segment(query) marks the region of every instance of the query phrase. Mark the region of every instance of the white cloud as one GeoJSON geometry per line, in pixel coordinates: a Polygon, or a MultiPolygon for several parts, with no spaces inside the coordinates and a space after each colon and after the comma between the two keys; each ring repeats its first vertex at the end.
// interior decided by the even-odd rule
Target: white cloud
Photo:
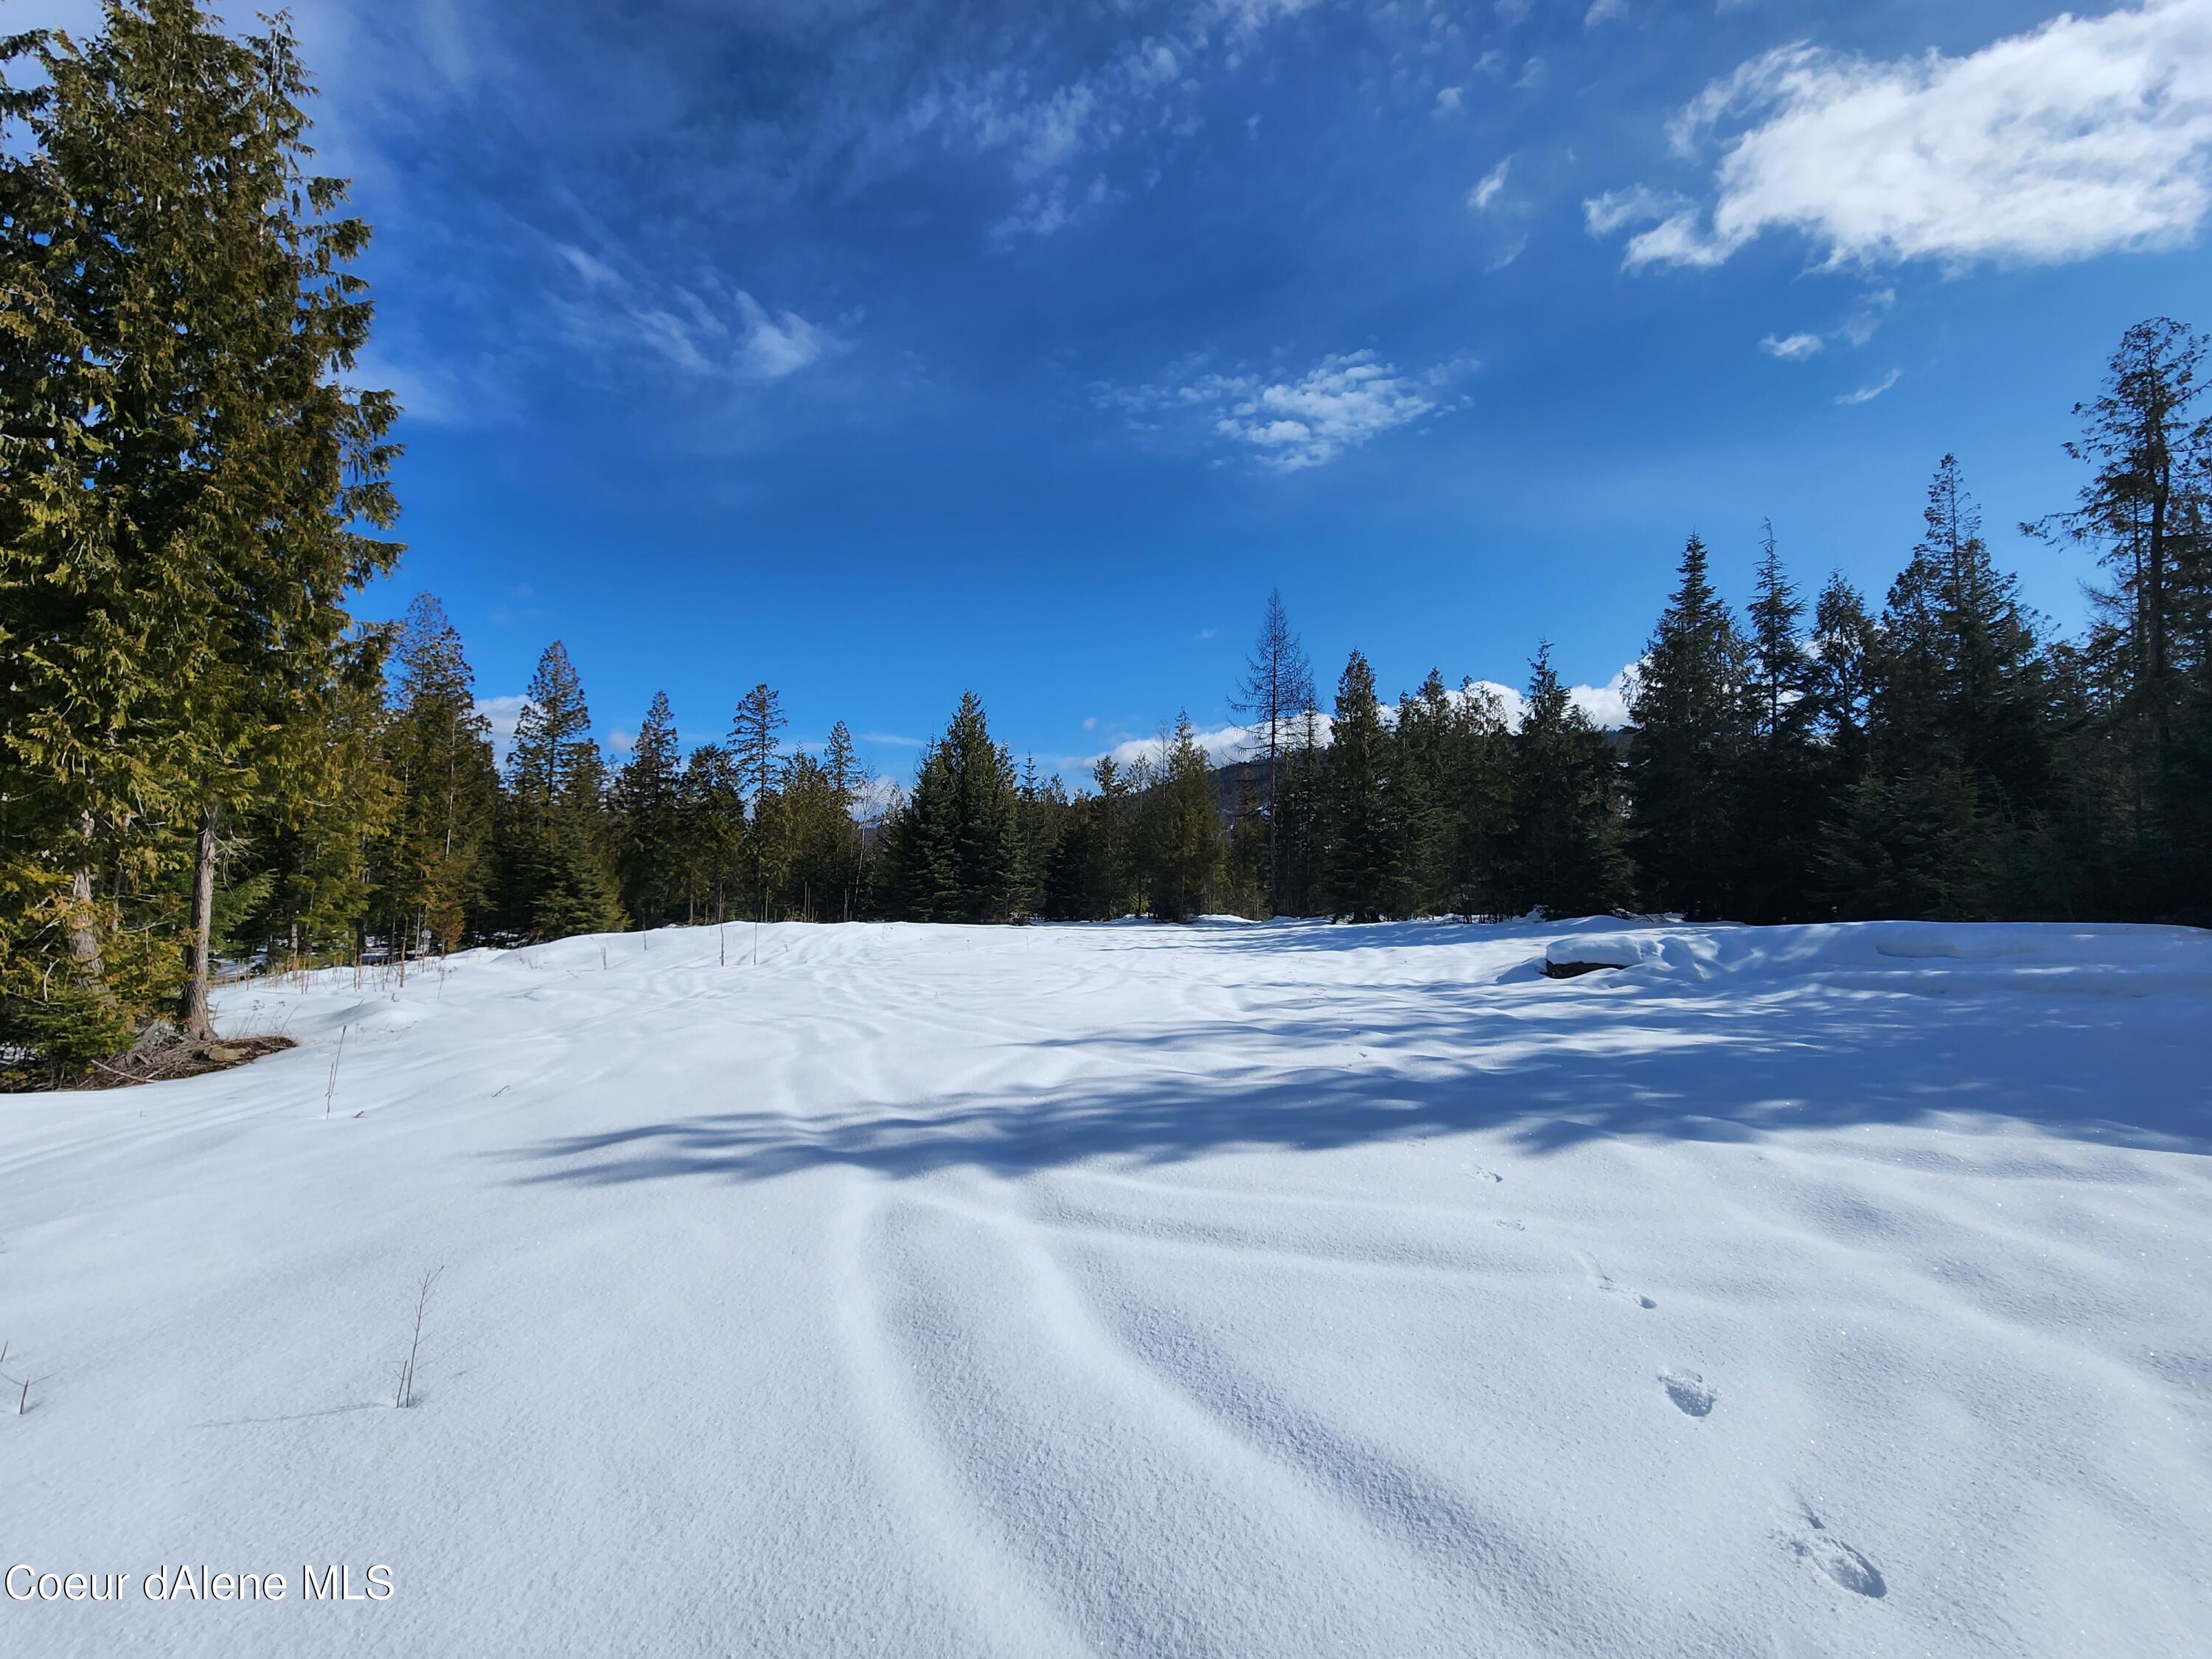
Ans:
{"type": "MultiPolygon", "coordinates": [[[[1622,729],[1629,724],[1628,702],[1632,692],[1637,664],[1625,665],[1611,679],[1601,685],[1577,684],[1568,689],[1569,701],[1602,730],[1622,729]]],[[[1528,708],[1527,698],[1521,690],[1494,682],[1470,681],[1462,689],[1459,696],[1486,696],[1493,700],[1500,716],[1509,730],[1518,731],[1528,708]]]]}
{"type": "Polygon", "coordinates": [[[1786,362],[1801,362],[1818,353],[1824,348],[1820,335],[1801,331],[1782,337],[1769,334],[1759,341],[1759,349],[1769,355],[1786,362]]]}
{"type": "Polygon", "coordinates": [[[751,376],[764,380],[780,380],[810,366],[839,346],[841,343],[793,312],[787,310],[772,316],[750,294],[740,289],[735,298],[743,328],[740,359],[751,376]]]}
{"type": "Polygon", "coordinates": [[[1872,339],[1881,326],[1883,317],[1894,303],[1896,295],[1894,289],[1886,288],[1866,295],[1838,328],[1838,332],[1854,347],[1862,347],[1872,339]]]}
{"type": "Polygon", "coordinates": [[[1326,464],[1386,433],[1450,408],[1446,388],[1469,364],[1447,364],[1411,375],[1366,350],[1328,356],[1296,379],[1274,379],[1259,373],[1199,374],[1180,384],[1095,388],[1099,405],[1121,410],[1141,429],[1156,429],[1166,416],[1195,417],[1211,435],[1251,452],[1267,470],[1287,472],[1326,464]]]}
{"type": "MultiPolygon", "coordinates": [[[[2098,17],[2061,16],[1964,57],[1926,56],[1881,63],[1799,44],[1765,54],[1709,88],[1679,116],[1671,131],[1677,152],[1692,155],[1735,121],[1742,126],[1722,142],[1710,211],[1685,203],[1627,242],[1625,263],[1715,266],[1769,229],[1796,228],[1816,243],[1829,265],[1934,258],[1955,266],[1984,260],[2048,264],[2184,242],[2199,228],[2212,203],[2212,0],[2148,0],[2098,17]]],[[[1589,216],[1594,234],[1627,223],[1610,210],[1589,216]]]]}
{"type": "MultiPolygon", "coordinates": [[[[1004,156],[1019,194],[1016,205],[991,226],[990,240],[1001,250],[1078,225],[1099,207],[1125,196],[1100,176],[1085,192],[1069,185],[1068,176],[1109,165],[1112,158],[1157,141],[1185,139],[1202,125],[1200,92],[1209,70],[1237,68],[1253,40],[1269,27],[1317,7],[1322,0],[1195,0],[1152,33],[1121,39],[1075,73],[1054,73],[998,41],[985,69],[957,60],[924,80],[894,121],[876,124],[866,141],[872,150],[902,151],[926,137],[974,154],[1004,156]]],[[[1247,134],[1257,137],[1258,117],[1247,117],[1247,134]]]]}
{"type": "Polygon", "coordinates": [[[1902,375],[1901,369],[1893,368],[1881,380],[1838,396],[1833,400],[1840,406],[1855,406],[1870,402],[1884,394],[1899,382],[1902,375]]]}
{"type": "MultiPolygon", "coordinates": [[[[1242,726],[1226,725],[1222,726],[1194,730],[1194,738],[1212,765],[1218,766],[1249,757],[1252,752],[1252,729],[1242,726]]],[[[1172,737],[1155,737],[1122,740],[1104,753],[1119,767],[1126,768],[1147,758],[1158,764],[1172,744],[1172,737]]],[[[1328,726],[1326,715],[1320,723],[1325,742],[1328,726]]],[[[1101,757],[1084,757],[1087,763],[1101,757]]]]}
{"type": "Polygon", "coordinates": [[[619,289],[625,286],[623,280],[612,268],[585,250],[569,244],[556,242],[555,246],[557,252],[585,282],[591,288],[619,289]]]}
{"type": "MultiPolygon", "coordinates": [[[[1568,689],[1569,701],[1601,729],[1620,729],[1629,724],[1628,706],[1638,665],[1631,662],[1602,685],[1577,685],[1568,689]]],[[[1251,759],[1265,751],[1265,727],[1226,724],[1194,730],[1194,739],[1215,766],[1251,759]]],[[[1527,699],[1522,690],[1497,682],[1468,680],[1445,694],[1454,704],[1484,702],[1509,731],[1518,731],[1527,710],[1527,699]]],[[[1144,759],[1159,761],[1173,738],[1157,732],[1150,737],[1125,738],[1104,752],[1121,768],[1144,759]]],[[[1323,747],[1333,740],[1333,720],[1323,712],[1316,716],[1316,738],[1323,747]]],[[[1380,706],[1383,724],[1394,726],[1398,713],[1396,702],[1384,700],[1380,706]]],[[[1070,763],[1087,765],[1101,757],[1070,757],[1070,763]]],[[[1085,720],[1085,730],[1093,729],[1096,720],[1085,720]]]]}
{"type": "Polygon", "coordinates": [[[1466,200],[1469,210],[1478,213],[1486,210],[1504,191],[1512,158],[1509,156],[1495,165],[1468,192],[1466,200]]]}
{"type": "Polygon", "coordinates": [[[1628,9],[1625,0],[1593,0],[1584,15],[1584,29],[1594,29],[1608,21],[1618,21],[1626,16],[1628,9]]]}
{"type": "Polygon", "coordinates": [[[520,694],[477,698],[473,705],[475,711],[484,718],[489,725],[496,763],[503,767],[512,747],[520,715],[528,705],[526,698],[520,694]]]}
{"type": "Polygon", "coordinates": [[[552,249],[577,280],[582,292],[552,301],[565,337],[573,344],[612,354],[635,355],[642,348],[689,374],[769,382],[785,379],[848,349],[848,342],[791,309],[771,311],[744,289],[730,288],[710,271],[694,287],[624,271],[609,260],[576,246],[555,242],[552,249]]]}
{"type": "Polygon", "coordinates": [[[1585,199],[1583,205],[1586,228],[1593,236],[1604,236],[1628,225],[1666,219],[1685,213],[1691,206],[1687,199],[1674,192],[1660,192],[1639,185],[1585,199]]]}
{"type": "Polygon", "coordinates": [[[1437,93],[1433,113],[1439,117],[1462,112],[1464,103],[1464,88],[1456,85],[1442,88],[1437,93]]]}
{"type": "Polygon", "coordinates": [[[1087,190],[1072,198],[1062,181],[1055,181],[1047,188],[1030,192],[1012,212],[993,226],[990,238],[994,246],[1005,250],[1023,237],[1047,238],[1087,218],[1116,196],[1103,174],[1094,178],[1087,190]]]}

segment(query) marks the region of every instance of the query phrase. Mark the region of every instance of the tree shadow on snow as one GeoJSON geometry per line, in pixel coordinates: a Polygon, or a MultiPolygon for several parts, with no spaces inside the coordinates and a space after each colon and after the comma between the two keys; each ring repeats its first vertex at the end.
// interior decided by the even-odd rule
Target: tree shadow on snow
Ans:
{"type": "MultiPolygon", "coordinates": [[[[2099,995],[2094,981],[2040,985],[2044,994],[1937,975],[1812,977],[1750,987],[1591,978],[1550,982],[1529,971],[1500,985],[1403,985],[1340,1011],[1317,986],[1312,1006],[1248,1026],[1227,1020],[1070,1035],[1042,1032],[1009,1046],[1112,1057],[1111,1074],[1051,1088],[915,1098],[804,1117],[737,1107],[546,1141],[506,1155],[531,1167],[522,1181],[603,1185],[685,1176],[754,1181],[836,1164],[903,1178],[963,1165],[1015,1176],[1091,1159],[1165,1163],[1232,1149],[1316,1151],[1475,1131],[1501,1133],[1538,1156],[1606,1137],[1656,1141],[1753,1142],[1804,1131],[1942,1121],[1965,1130],[2016,1127],[2108,1147],[2212,1153],[2212,1110],[2203,1079],[2199,998],[2099,995]]],[[[2063,1176],[2069,1170],[2016,1141],[2008,1168],[2063,1176]]]]}

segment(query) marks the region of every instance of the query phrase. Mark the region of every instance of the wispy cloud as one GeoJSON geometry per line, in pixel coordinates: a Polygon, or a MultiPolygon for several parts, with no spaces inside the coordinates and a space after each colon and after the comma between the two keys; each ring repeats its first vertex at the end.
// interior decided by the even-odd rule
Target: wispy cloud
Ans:
{"type": "Polygon", "coordinates": [[[2053,263],[2181,243],[2194,234],[2212,207],[2212,0],[2148,0],[2097,17],[2063,15],[1962,58],[1928,55],[1881,63],[1801,44],[1766,53],[1709,88],[1679,115],[1670,131],[1675,151],[1688,157],[1719,143],[1711,207],[1624,191],[1595,199],[1586,211],[1592,234],[1606,234],[1633,222],[1654,222],[1626,243],[1626,264],[1717,265],[1769,229],[1796,229],[1812,240],[1829,265],[1933,258],[1954,266],[1981,261],[2053,263]]]}
{"type": "Polygon", "coordinates": [[[1902,369],[1893,368],[1880,380],[1851,392],[1838,395],[1833,401],[1842,406],[1854,406],[1869,403],[1881,396],[1896,385],[1902,377],[1902,369]]]}
{"type": "Polygon", "coordinates": [[[1139,427],[1155,431],[1181,417],[1215,440],[1249,453],[1263,468],[1285,473],[1322,465],[1386,434],[1454,407],[1448,388],[1471,364],[1443,364],[1418,374],[1403,373],[1370,350],[1327,356],[1302,374],[1286,379],[1255,372],[1200,374],[1182,383],[1093,388],[1100,405],[1120,410],[1139,427]]]}
{"type": "Polygon", "coordinates": [[[1759,349],[1765,353],[1786,362],[1802,362],[1817,354],[1823,349],[1824,343],[1820,334],[1801,331],[1780,337],[1770,334],[1760,339],[1759,349]]]}
{"type": "Polygon", "coordinates": [[[1512,158],[1508,156],[1497,163],[1468,193],[1466,202],[1470,210],[1478,213],[1487,211],[1504,190],[1512,158]]]}
{"type": "Polygon", "coordinates": [[[781,380],[848,348],[848,342],[789,308],[772,311],[742,288],[728,288],[711,271],[690,285],[625,273],[600,255],[570,243],[554,243],[553,251],[575,279],[573,289],[554,300],[564,335],[574,345],[628,353],[646,352],[686,374],[763,382],[781,380]]]}

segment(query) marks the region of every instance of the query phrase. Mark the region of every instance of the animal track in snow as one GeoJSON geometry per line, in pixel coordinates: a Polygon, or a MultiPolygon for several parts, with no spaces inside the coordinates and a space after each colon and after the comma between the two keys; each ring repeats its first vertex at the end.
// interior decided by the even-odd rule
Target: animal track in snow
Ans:
{"type": "Polygon", "coordinates": [[[1882,1574],[1863,1553],[1830,1534],[1820,1518],[1808,1508],[1802,1514],[1809,1533],[1784,1534],[1783,1541],[1792,1553],[1819,1566],[1832,1580],[1847,1590],[1875,1600],[1886,1596],[1888,1589],[1882,1574]]]}
{"type": "Polygon", "coordinates": [[[1670,1400],[1684,1413],[1693,1418],[1703,1418],[1710,1414],[1717,1397],[1717,1391],[1705,1382],[1698,1372],[1662,1372],[1659,1377],[1670,1400]]]}
{"type": "Polygon", "coordinates": [[[1501,1218],[1496,1220],[1494,1224],[1500,1228],[1517,1231],[1525,1231],[1524,1224],[1522,1221],[1501,1218]]]}
{"type": "Polygon", "coordinates": [[[1501,1175],[1480,1165],[1463,1164],[1462,1169],[1474,1178],[1492,1183],[1502,1183],[1504,1178],[1501,1175]]]}

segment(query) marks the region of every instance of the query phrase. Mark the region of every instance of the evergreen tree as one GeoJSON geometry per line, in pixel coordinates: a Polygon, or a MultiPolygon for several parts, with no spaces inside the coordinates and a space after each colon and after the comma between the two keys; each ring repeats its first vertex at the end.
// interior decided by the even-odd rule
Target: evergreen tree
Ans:
{"type": "Polygon", "coordinates": [[[1863,775],[1867,761],[1875,656],[1878,648],[1876,625],[1861,593],[1838,572],[1824,586],[1816,603],[1808,678],[1808,724],[1823,758],[1824,794],[1832,799],[1863,775]]]}
{"type": "Polygon", "coordinates": [[[1226,851],[1216,805],[1212,765],[1199,744],[1187,712],[1179,712],[1171,743],[1166,747],[1151,793],[1147,813],[1147,884],[1152,915],[1164,921],[1187,921],[1204,909],[1222,868],[1226,851]]]}
{"type": "Polygon", "coordinates": [[[1270,914],[1279,912],[1282,894],[1277,825],[1280,775],[1297,722],[1316,696],[1311,668],[1297,635],[1290,629],[1279,591],[1271,590],[1260,630],[1232,708],[1250,722],[1255,757],[1264,757],[1264,782],[1268,842],[1267,890],[1270,914]]]}
{"type": "Polygon", "coordinates": [[[736,710],[728,747],[737,766],[739,780],[749,805],[757,811],[779,779],[780,733],[787,723],[781,709],[780,694],[761,683],[744,696],[736,710]]]}
{"type": "MultiPolygon", "coordinates": [[[[385,707],[376,635],[364,635],[350,673],[326,687],[298,718],[313,719],[320,738],[312,769],[301,769],[289,791],[252,805],[234,820],[240,833],[219,844],[214,935],[220,949],[240,958],[262,952],[271,964],[326,958],[356,942],[360,919],[370,913],[405,803],[404,781],[391,766],[392,716],[385,707]]],[[[394,934],[401,937],[412,913],[396,913],[394,934]]]]}
{"type": "Polygon", "coordinates": [[[622,916],[603,817],[604,767],[580,681],[562,642],[555,641],[542,655],[527,692],[509,758],[508,908],[518,929],[534,939],[548,939],[620,927],[622,916]]]}
{"type": "MultiPolygon", "coordinates": [[[[46,85],[6,97],[0,117],[21,124],[28,153],[9,143],[1,266],[11,319],[34,306],[40,320],[9,329],[7,473],[0,535],[0,673],[11,769],[40,785],[9,820],[36,838],[7,861],[10,940],[65,938],[88,1004],[113,1023],[120,1006],[106,963],[127,948],[118,906],[90,890],[112,854],[148,876],[180,858],[192,871],[179,1021],[189,1038],[211,1038],[206,996],[223,814],[276,796],[313,797],[325,762],[316,719],[355,658],[344,600],[399,550],[361,532],[390,525],[392,399],[344,383],[371,325],[365,284],[344,269],[367,242],[367,226],[339,214],[343,183],[305,173],[307,81],[281,17],[261,35],[230,40],[189,0],[110,0],[99,36],[80,48],[58,34],[13,38],[3,56],[33,55],[46,85]]],[[[16,984],[11,945],[0,979],[16,984]]]]}
{"type": "Polygon", "coordinates": [[[1032,756],[1025,761],[1018,787],[1018,874],[1017,884],[1017,915],[1027,917],[1046,913],[1046,885],[1065,827],[1067,799],[1059,776],[1043,779],[1032,756]]]}
{"type": "Polygon", "coordinates": [[[1397,781],[1397,844],[1393,860],[1390,910],[1400,915],[1425,915],[1452,907],[1462,808],[1460,775],[1465,763],[1458,713],[1437,670],[1432,669],[1416,692],[1401,696],[1393,731],[1390,775],[1397,781]]]}
{"type": "Polygon", "coordinates": [[[1620,904],[1629,887],[1629,867],[1622,852],[1614,756],[1605,738],[1574,703],[1553,668],[1547,641],[1534,661],[1522,720],[1513,742],[1514,884],[1518,906],[1540,906],[1553,915],[1601,913],[1620,904]]]}
{"type": "Polygon", "coordinates": [[[1128,915],[1135,906],[1132,848],[1133,792],[1127,779],[1109,755],[1094,763],[1091,792],[1070,802],[1067,825],[1055,848],[1047,881],[1047,914],[1060,920],[1109,921],[1128,915]]]}
{"type": "Polygon", "coordinates": [[[1501,702],[1491,690],[1471,681],[1462,682],[1453,712],[1446,777],[1453,840],[1448,889],[1450,907],[1470,916],[1503,916],[1515,908],[1516,740],[1508,727],[1501,702]]]}
{"type": "Polygon", "coordinates": [[[729,919],[734,899],[746,890],[748,861],[745,848],[747,825],[739,772],[727,748],[708,743],[692,750],[686,763],[681,787],[680,817],[686,875],[686,909],[699,921],[720,924],[729,919]]]}
{"type": "MultiPolygon", "coordinates": [[[[771,916],[812,921],[824,918],[825,907],[842,904],[839,888],[851,825],[846,801],[824,763],[799,749],[785,762],[780,787],[771,794],[761,831],[771,848],[771,916]]],[[[831,908],[827,915],[833,920],[840,912],[831,908]]]]}
{"type": "Polygon", "coordinates": [[[2033,908],[2034,848],[2049,781],[2050,734],[2045,724],[2047,684],[2031,617],[2018,600],[2014,580],[1994,568],[1954,458],[1944,457],[1929,491],[1925,536],[1889,592],[1871,654],[1868,723],[1869,775],[1850,797],[1828,856],[1832,895],[1846,911],[1864,907],[1871,892],[1900,906],[1917,892],[1933,914],[1965,918],[2033,908]],[[1880,873],[1892,868],[1912,872],[1906,886],[1880,873]],[[1927,861],[1940,855],[1953,861],[1938,868],[1927,861]]]}
{"type": "Polygon", "coordinates": [[[1389,904],[1395,873],[1398,826],[1389,737],[1382,724],[1372,672],[1362,653],[1354,649],[1340,679],[1326,763],[1328,773],[1328,871],[1332,912],[1358,922],[1381,920],[1389,904]]]}
{"type": "Polygon", "coordinates": [[[2124,333],[2097,398],[2074,407],[2083,435],[2066,447],[2069,456],[2094,469],[2075,509],[2030,529],[2063,533],[2094,550],[2112,575],[2111,585],[2095,592],[2100,623],[2088,651],[2112,665],[2107,681],[2118,695],[2104,720],[2126,757],[2134,798],[2127,832],[2139,870],[2137,906],[2160,908],[2151,892],[2182,893],[2195,909],[2212,903],[2212,412],[2198,412],[2207,386],[2202,376],[2212,343],[2185,324],[2160,317],[2136,324],[2124,333]]]}
{"type": "Polygon", "coordinates": [[[424,593],[412,602],[399,635],[394,706],[384,737],[385,765],[396,791],[392,824],[377,851],[379,897],[374,907],[392,934],[428,935],[448,951],[481,925],[490,902],[498,782],[489,721],[476,707],[473,678],[459,635],[435,598],[424,593]]]}
{"type": "Polygon", "coordinates": [[[880,875],[883,906],[893,915],[919,921],[980,922],[1008,921],[1016,912],[1019,896],[1018,796],[1012,757],[990,738],[981,701],[972,691],[964,693],[947,731],[925,750],[912,795],[888,827],[880,875]]]}
{"type": "Polygon", "coordinates": [[[1734,621],[1708,579],[1706,549],[1694,534],[1686,545],[1679,569],[1679,583],[1639,665],[1631,704],[1627,779],[1632,805],[1629,844],[1648,904],[1692,916],[1720,915],[1729,908],[1735,890],[1729,781],[1743,736],[1744,653],[1734,621]]]}
{"type": "Polygon", "coordinates": [[[1737,915],[1760,923],[1802,919],[1814,902],[1819,854],[1818,825],[1825,806],[1814,742],[1815,665],[1800,638],[1803,607],[1782,565],[1771,521],[1765,530],[1744,641],[1746,719],[1730,790],[1731,851],[1737,915]]]}
{"type": "Polygon", "coordinates": [[[1324,718],[1310,697],[1291,728],[1289,741],[1280,757],[1285,775],[1277,797],[1278,827],[1275,840],[1279,889],[1278,914],[1308,915],[1325,913],[1328,904],[1328,836],[1329,811],[1328,745],[1324,739],[1324,718]]]}
{"type": "Polygon", "coordinates": [[[611,794],[621,901],[635,927],[650,928],[667,923],[683,907],[682,781],[678,764],[679,744],[670,704],[665,692],[655,691],[629,757],[617,775],[611,794]]]}
{"type": "Polygon", "coordinates": [[[773,839],[766,830],[771,798],[780,778],[780,733],[787,722],[781,709],[780,695],[763,683],[757,684],[742,699],[735,713],[728,747],[751,818],[751,830],[744,844],[750,861],[750,913],[761,919],[767,902],[773,839]]]}
{"type": "Polygon", "coordinates": [[[838,807],[840,842],[834,871],[827,873],[825,891],[835,890],[838,914],[848,921],[854,914],[863,884],[866,837],[856,816],[868,798],[873,781],[866,767],[857,757],[848,728],[842,720],[834,723],[824,750],[823,766],[838,807]]]}

